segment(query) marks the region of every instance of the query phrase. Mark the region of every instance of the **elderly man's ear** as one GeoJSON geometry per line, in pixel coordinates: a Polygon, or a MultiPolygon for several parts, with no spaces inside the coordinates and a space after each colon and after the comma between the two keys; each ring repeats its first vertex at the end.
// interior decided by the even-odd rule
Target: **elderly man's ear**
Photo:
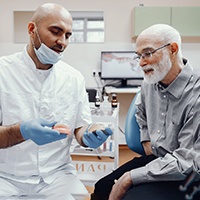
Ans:
{"type": "Polygon", "coordinates": [[[173,54],[177,54],[179,49],[178,44],[174,42],[170,44],[170,53],[173,54]]]}

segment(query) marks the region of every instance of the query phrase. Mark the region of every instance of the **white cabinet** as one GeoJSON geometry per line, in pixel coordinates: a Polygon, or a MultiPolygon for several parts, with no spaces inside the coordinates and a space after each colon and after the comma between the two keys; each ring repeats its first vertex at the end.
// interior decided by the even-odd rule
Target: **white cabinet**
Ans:
{"type": "Polygon", "coordinates": [[[133,20],[134,28],[133,36],[137,36],[145,29],[150,26],[154,24],[162,23],[169,24],[171,23],[170,17],[171,13],[171,8],[169,7],[145,7],[141,6],[143,7],[135,7],[133,11],[133,17],[132,15],[133,20]]]}
{"type": "Polygon", "coordinates": [[[200,21],[199,23],[200,15],[200,7],[172,7],[172,16],[171,25],[175,28],[180,32],[181,36],[200,36],[200,21]]]}
{"type": "Polygon", "coordinates": [[[120,105],[119,112],[119,123],[118,140],[118,144],[121,145],[126,145],[125,137],[124,133],[125,127],[126,116],[131,103],[136,93],[141,89],[140,87],[128,88],[122,88],[110,87],[106,87],[105,90],[106,93],[110,95],[113,93],[116,93],[117,95],[117,99],[120,105]]]}
{"type": "Polygon", "coordinates": [[[133,12],[132,18],[133,20],[133,37],[138,36],[141,32],[142,31],[148,27],[154,24],[162,23],[171,25],[175,28],[180,32],[181,36],[187,36],[191,37],[196,36],[200,36],[200,28],[199,24],[200,14],[200,7],[149,7],[141,6],[139,7],[134,7],[133,12]]]}
{"type": "Polygon", "coordinates": [[[112,109],[111,107],[106,110],[100,107],[98,110],[94,105],[94,103],[91,103],[91,111],[92,115],[93,123],[100,123],[113,129],[113,135],[108,137],[107,141],[98,148],[96,149],[80,147],[74,138],[73,143],[73,144],[71,148],[71,155],[78,156],[79,160],[73,159],[73,164],[74,164],[76,168],[78,173],[78,177],[82,180],[85,185],[92,185],[99,179],[109,173],[114,169],[118,167],[119,161],[119,152],[117,134],[118,136],[118,123],[119,103],[117,107],[117,108],[112,109]],[[90,161],[90,157],[106,158],[105,161],[101,160],[94,161],[90,161]],[[84,160],[81,160],[81,156],[84,156],[84,160]],[[85,158],[88,157],[88,160],[85,158]]]}

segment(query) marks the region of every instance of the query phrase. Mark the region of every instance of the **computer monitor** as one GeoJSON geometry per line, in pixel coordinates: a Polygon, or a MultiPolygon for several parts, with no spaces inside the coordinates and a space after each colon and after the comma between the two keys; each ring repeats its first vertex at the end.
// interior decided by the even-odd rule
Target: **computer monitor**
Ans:
{"type": "Polygon", "coordinates": [[[102,51],[101,54],[101,78],[105,80],[111,80],[109,79],[117,80],[121,80],[121,84],[117,87],[129,87],[127,84],[127,80],[142,80],[143,78],[143,72],[137,61],[133,59],[134,55],[134,51],[102,51]]]}

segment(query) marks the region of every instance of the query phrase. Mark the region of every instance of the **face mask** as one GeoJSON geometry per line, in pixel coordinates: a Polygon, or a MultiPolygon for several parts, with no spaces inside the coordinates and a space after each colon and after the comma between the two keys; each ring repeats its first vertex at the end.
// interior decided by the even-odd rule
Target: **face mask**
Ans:
{"type": "Polygon", "coordinates": [[[56,63],[60,60],[62,59],[63,55],[62,53],[57,53],[48,47],[43,43],[41,42],[38,32],[36,31],[37,36],[41,44],[39,48],[37,49],[35,48],[35,44],[34,46],[34,50],[37,57],[42,64],[52,64],[52,65],[56,63]]]}
{"type": "Polygon", "coordinates": [[[37,50],[34,46],[34,50],[37,57],[42,64],[54,64],[58,62],[58,61],[62,59],[63,55],[64,54],[54,52],[53,50],[49,48],[43,43],[41,43],[41,45],[37,50]]]}

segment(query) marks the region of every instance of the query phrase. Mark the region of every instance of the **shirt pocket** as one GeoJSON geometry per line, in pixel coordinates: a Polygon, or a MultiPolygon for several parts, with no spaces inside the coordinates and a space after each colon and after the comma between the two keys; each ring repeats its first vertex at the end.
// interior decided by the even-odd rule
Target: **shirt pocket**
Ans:
{"type": "Polygon", "coordinates": [[[35,106],[36,99],[33,98],[33,95],[29,94],[19,93],[15,93],[11,92],[9,93],[2,93],[2,120],[4,125],[13,123],[21,121],[25,119],[28,119],[35,116],[36,113],[35,106]]]}

